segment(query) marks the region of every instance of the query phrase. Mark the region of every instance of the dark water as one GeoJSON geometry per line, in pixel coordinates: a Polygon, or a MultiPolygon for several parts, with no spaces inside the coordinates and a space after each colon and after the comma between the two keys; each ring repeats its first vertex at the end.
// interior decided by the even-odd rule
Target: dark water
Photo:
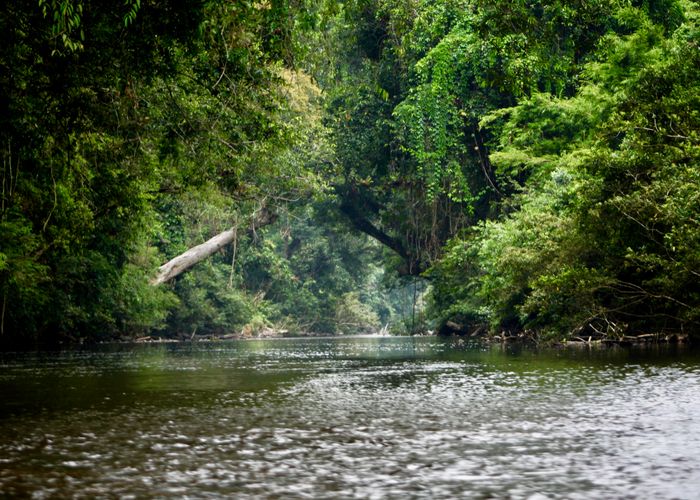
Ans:
{"type": "Polygon", "coordinates": [[[298,498],[700,498],[700,357],[686,350],[587,350],[512,351],[431,338],[344,338],[336,339],[265,340],[202,344],[114,346],[88,351],[0,355],[0,496],[47,498],[81,497],[298,498]]]}

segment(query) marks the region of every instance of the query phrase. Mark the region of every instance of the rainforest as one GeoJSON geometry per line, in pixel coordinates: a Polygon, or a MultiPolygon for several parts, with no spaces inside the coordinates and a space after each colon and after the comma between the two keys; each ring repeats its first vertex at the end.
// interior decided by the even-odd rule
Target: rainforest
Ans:
{"type": "Polygon", "coordinates": [[[136,339],[190,339],[271,335],[330,335],[370,333],[466,335],[555,343],[570,341],[694,340],[700,335],[700,5],[692,0],[203,0],[188,2],[169,0],[17,0],[0,5],[0,347],[136,339]]]}

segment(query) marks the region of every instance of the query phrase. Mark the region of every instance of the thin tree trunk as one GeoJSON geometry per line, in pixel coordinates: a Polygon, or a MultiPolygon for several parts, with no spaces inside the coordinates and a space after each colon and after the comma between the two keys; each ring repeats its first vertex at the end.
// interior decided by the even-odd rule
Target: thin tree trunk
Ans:
{"type": "Polygon", "coordinates": [[[6,307],[7,299],[7,294],[6,292],[3,296],[2,312],[0,320],[0,336],[4,336],[4,323],[6,307]]]}
{"type": "Polygon", "coordinates": [[[228,287],[229,289],[233,289],[233,283],[235,271],[235,267],[237,251],[237,243],[238,239],[237,234],[237,226],[236,229],[236,234],[234,234],[232,253],[232,257],[230,271],[228,287]]]}

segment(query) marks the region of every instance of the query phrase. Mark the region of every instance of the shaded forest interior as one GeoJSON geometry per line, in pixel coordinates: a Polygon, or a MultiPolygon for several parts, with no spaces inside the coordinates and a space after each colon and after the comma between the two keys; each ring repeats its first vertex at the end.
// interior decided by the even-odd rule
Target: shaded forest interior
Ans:
{"type": "Polygon", "coordinates": [[[168,0],[21,0],[0,6],[0,149],[2,176],[0,216],[0,344],[110,340],[146,336],[192,338],[197,335],[324,334],[455,332],[526,336],[544,341],[657,335],[694,336],[700,329],[700,6],[691,0],[289,0],[180,2],[168,0]],[[186,259],[158,268],[191,250],[186,259]]]}

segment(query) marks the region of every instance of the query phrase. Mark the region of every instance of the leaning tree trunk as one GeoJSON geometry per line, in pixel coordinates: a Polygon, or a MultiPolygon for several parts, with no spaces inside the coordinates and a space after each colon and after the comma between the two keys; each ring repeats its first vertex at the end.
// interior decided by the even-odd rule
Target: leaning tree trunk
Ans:
{"type": "Polygon", "coordinates": [[[233,242],[236,236],[237,228],[232,228],[215,236],[207,241],[188,250],[159,267],[158,273],[150,282],[151,285],[159,285],[172,279],[188,269],[197,263],[207,258],[229,244],[233,242]]]}
{"type": "MultiPolygon", "coordinates": [[[[213,237],[207,241],[188,250],[159,267],[158,273],[149,283],[155,287],[172,279],[201,261],[209,257],[234,241],[237,237],[238,227],[234,227],[213,237]]],[[[264,207],[255,214],[247,232],[255,234],[256,229],[272,223],[277,219],[277,215],[264,207]]]]}

